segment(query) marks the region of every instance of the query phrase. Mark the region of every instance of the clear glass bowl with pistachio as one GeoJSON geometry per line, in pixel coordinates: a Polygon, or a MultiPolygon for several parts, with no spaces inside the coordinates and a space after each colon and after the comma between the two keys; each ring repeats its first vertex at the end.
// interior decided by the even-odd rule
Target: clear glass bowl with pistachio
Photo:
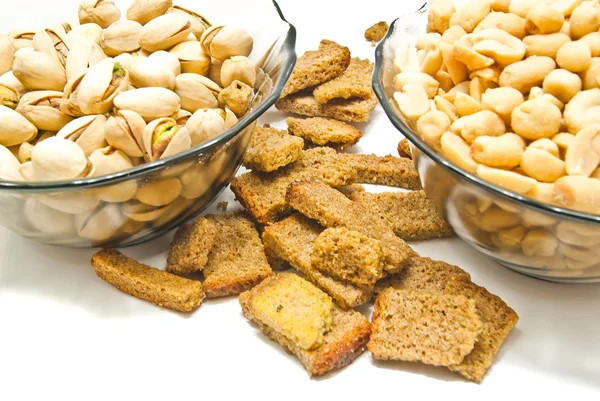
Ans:
{"type": "Polygon", "coordinates": [[[0,224],[19,235],[45,243],[75,247],[132,245],[152,239],[192,218],[206,208],[228,184],[239,167],[258,117],[277,100],[295,63],[295,29],[285,19],[275,1],[249,1],[207,2],[159,0],[68,0],[35,16],[6,12],[0,16],[6,31],[0,35],[0,224]]]}

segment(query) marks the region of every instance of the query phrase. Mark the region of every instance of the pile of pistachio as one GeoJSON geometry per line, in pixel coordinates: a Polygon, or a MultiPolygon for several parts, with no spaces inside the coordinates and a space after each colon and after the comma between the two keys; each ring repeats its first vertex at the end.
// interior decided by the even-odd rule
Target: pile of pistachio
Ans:
{"type": "Polygon", "coordinates": [[[105,175],[128,169],[139,164],[171,156],[196,146],[222,133],[236,123],[249,109],[254,92],[256,68],[248,58],[253,46],[253,38],[244,30],[235,26],[214,26],[198,13],[173,5],[171,0],[135,0],[127,10],[125,20],[121,19],[121,13],[111,0],[82,0],[78,12],[78,21],[54,24],[38,31],[19,30],[0,37],[0,181],[43,181],[66,180],[105,175]]]}

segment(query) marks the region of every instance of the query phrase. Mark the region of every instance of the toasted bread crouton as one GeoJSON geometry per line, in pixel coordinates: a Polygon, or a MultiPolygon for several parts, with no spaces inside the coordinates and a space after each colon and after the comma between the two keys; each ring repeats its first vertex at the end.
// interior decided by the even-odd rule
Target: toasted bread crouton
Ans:
{"type": "Polygon", "coordinates": [[[339,187],[336,189],[348,198],[351,199],[353,198],[354,194],[366,191],[364,186],[360,184],[352,184],[347,186],[339,187]]]}
{"type": "Polygon", "coordinates": [[[204,285],[207,298],[221,297],[238,294],[256,285],[266,278],[272,275],[272,271],[265,256],[263,244],[253,223],[244,213],[237,212],[232,214],[214,215],[205,217],[214,223],[216,230],[215,243],[210,253],[208,262],[204,270],[204,285]]]}
{"type": "Polygon", "coordinates": [[[355,98],[368,99],[374,94],[371,85],[371,81],[373,73],[373,63],[366,59],[355,58],[351,59],[349,66],[341,75],[318,86],[314,89],[313,94],[316,100],[320,103],[324,104],[334,99],[340,98],[345,99],[355,98]]]}
{"type": "Polygon", "coordinates": [[[343,154],[344,159],[355,168],[357,172],[356,183],[382,185],[407,189],[421,189],[421,185],[418,174],[415,168],[412,160],[405,158],[400,158],[389,155],[382,157],[374,155],[356,154],[343,154]]]}
{"type": "Polygon", "coordinates": [[[419,292],[388,289],[376,298],[372,322],[372,334],[367,347],[375,359],[384,360],[397,360],[423,363],[438,366],[448,366],[460,363],[473,349],[478,336],[482,330],[482,321],[478,315],[474,300],[461,295],[448,295],[440,293],[419,292]]]}
{"type": "Polygon", "coordinates": [[[399,142],[398,147],[398,153],[401,158],[405,158],[412,159],[412,152],[410,146],[410,144],[406,138],[404,138],[399,142]]]}
{"type": "Polygon", "coordinates": [[[351,199],[362,205],[372,214],[373,218],[379,218],[385,220],[399,237],[406,241],[424,240],[451,237],[454,233],[448,223],[441,218],[423,190],[400,193],[372,193],[362,192],[353,194],[351,199]]]}
{"type": "Polygon", "coordinates": [[[289,214],[292,210],[287,204],[285,197],[287,188],[293,181],[305,179],[316,179],[333,186],[344,186],[353,183],[356,173],[340,156],[336,151],[330,148],[315,148],[303,152],[301,157],[298,161],[275,172],[268,174],[253,172],[243,174],[233,179],[231,183],[231,188],[238,200],[254,217],[260,224],[270,224],[289,214]]]}
{"type": "Polygon", "coordinates": [[[360,287],[348,282],[344,282],[322,273],[312,266],[311,257],[316,239],[323,229],[319,224],[299,214],[294,214],[281,221],[266,227],[263,237],[265,248],[276,254],[302,273],[307,279],[332,297],[340,307],[346,309],[362,305],[370,300],[372,293],[370,289],[364,287],[360,287]]]}
{"type": "Polygon", "coordinates": [[[370,238],[359,232],[341,227],[336,228],[329,228],[322,232],[316,239],[312,254],[312,264],[314,268],[333,277],[358,285],[372,288],[383,275],[383,269],[384,255],[380,241],[370,238]]]}
{"type": "Polygon", "coordinates": [[[364,34],[366,40],[374,43],[379,42],[386,34],[389,28],[389,27],[386,21],[380,21],[367,29],[364,34]]]}
{"type": "Polygon", "coordinates": [[[342,193],[319,182],[311,181],[299,181],[291,184],[288,189],[286,199],[289,205],[308,217],[314,219],[327,228],[336,227],[343,227],[357,231],[367,236],[381,241],[386,263],[384,269],[391,274],[400,271],[405,263],[412,257],[418,255],[403,240],[397,237],[389,226],[382,219],[371,219],[372,215],[362,206],[345,197],[342,193]]]}
{"type": "Polygon", "coordinates": [[[98,277],[111,284],[119,290],[133,296],[150,302],[156,305],[183,312],[189,312],[199,307],[205,296],[202,285],[199,281],[191,280],[148,266],[126,256],[114,249],[103,249],[92,256],[91,264],[95,270],[98,277]]]}
{"type": "Polygon", "coordinates": [[[362,135],[361,131],[349,124],[333,119],[319,117],[307,118],[304,119],[300,118],[289,117],[286,121],[290,133],[304,139],[317,146],[328,146],[340,150],[346,149],[356,144],[361,139],[362,135]]]}
{"type": "Polygon", "coordinates": [[[271,172],[296,161],[301,157],[304,144],[304,139],[291,135],[284,131],[267,126],[263,127],[255,127],[249,147],[243,159],[243,165],[248,169],[266,172],[271,172]]]}
{"type": "Polygon", "coordinates": [[[326,104],[322,104],[317,101],[310,92],[299,92],[278,100],[275,105],[278,110],[295,114],[312,117],[327,117],[342,121],[351,122],[363,122],[368,120],[371,112],[377,105],[378,101],[374,94],[368,99],[335,99],[330,101],[326,104]]]}
{"type": "Polygon", "coordinates": [[[481,381],[491,366],[495,356],[499,351],[505,339],[518,321],[518,314],[496,295],[490,293],[484,288],[465,280],[455,279],[449,282],[446,287],[446,293],[463,295],[474,300],[479,315],[483,323],[483,329],[472,351],[460,363],[450,366],[449,369],[457,372],[467,379],[477,382],[481,381]]]}
{"type": "Polygon", "coordinates": [[[281,95],[282,98],[307,88],[313,87],[330,80],[342,74],[347,68],[350,63],[350,50],[346,47],[329,40],[322,40],[319,45],[319,49],[315,51],[308,51],[299,57],[292,73],[281,95]]]}
{"type": "Polygon", "coordinates": [[[291,268],[291,265],[284,259],[280,257],[273,251],[269,248],[265,246],[264,251],[270,266],[273,271],[283,271],[291,268]]]}
{"type": "MultiPolygon", "coordinates": [[[[272,340],[281,344],[286,351],[296,356],[311,376],[319,376],[348,365],[364,352],[370,333],[370,325],[367,319],[358,312],[351,310],[344,311],[333,304],[331,329],[324,334],[322,344],[311,350],[304,349],[288,337],[279,331],[279,326],[274,327],[262,322],[259,316],[260,313],[253,304],[255,297],[265,294],[269,297],[279,298],[283,286],[285,291],[289,285],[286,281],[290,273],[281,273],[266,280],[251,290],[241,294],[239,300],[245,316],[259,325],[260,329],[272,340]]],[[[310,299],[310,295],[302,290],[294,301],[297,302],[296,311],[300,310],[299,303],[314,304],[316,300],[310,299]]],[[[304,320],[315,312],[309,311],[302,313],[304,320]]]]}
{"type": "Polygon", "coordinates": [[[459,267],[440,261],[433,260],[426,257],[414,257],[408,262],[400,273],[390,275],[379,281],[375,287],[375,293],[380,294],[389,287],[400,290],[404,290],[434,292],[444,292],[447,284],[453,280],[462,280],[469,283],[471,278],[468,273],[459,267]]]}
{"type": "Polygon", "coordinates": [[[208,256],[215,242],[216,230],[214,223],[209,220],[200,218],[179,228],[175,234],[172,242],[170,252],[167,261],[167,271],[176,274],[184,275],[202,270],[208,261],[208,256]]]}

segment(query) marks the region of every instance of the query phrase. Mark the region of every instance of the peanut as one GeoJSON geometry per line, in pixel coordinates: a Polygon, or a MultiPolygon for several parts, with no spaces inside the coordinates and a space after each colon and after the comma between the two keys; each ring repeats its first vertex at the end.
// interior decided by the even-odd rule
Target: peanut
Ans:
{"type": "Polygon", "coordinates": [[[398,73],[415,73],[420,71],[420,64],[417,55],[416,49],[406,41],[404,41],[398,45],[396,49],[396,53],[393,62],[394,70],[398,73]]]}
{"type": "Polygon", "coordinates": [[[493,11],[497,11],[505,13],[509,13],[509,7],[511,0],[491,0],[490,3],[491,8],[493,11]]]}
{"type": "Polygon", "coordinates": [[[592,55],[592,57],[599,57],[600,55],[600,32],[591,32],[579,39],[579,41],[584,43],[588,45],[590,48],[592,55]]]}
{"type": "Polygon", "coordinates": [[[475,139],[471,147],[471,156],[476,162],[484,164],[491,167],[510,169],[519,165],[525,148],[525,143],[522,138],[515,134],[511,133],[507,133],[497,137],[481,136],[475,139]]]}
{"type": "Polygon", "coordinates": [[[461,137],[451,132],[447,132],[442,135],[440,143],[441,145],[442,154],[451,162],[470,173],[474,173],[477,169],[477,164],[470,155],[470,147],[461,137]]]}
{"type": "Polygon", "coordinates": [[[565,163],[557,157],[543,150],[529,147],[523,152],[520,166],[527,175],[541,182],[545,182],[550,183],[554,182],[561,177],[565,175],[565,163]]]}
{"type": "Polygon", "coordinates": [[[501,86],[511,87],[520,91],[526,94],[532,87],[541,85],[544,79],[556,66],[555,61],[548,57],[539,56],[533,56],[524,60],[517,62],[506,67],[501,74],[499,82],[501,86]]]}
{"type": "Polygon", "coordinates": [[[576,134],[583,129],[595,123],[600,123],[600,88],[593,88],[595,89],[585,90],[577,93],[565,107],[564,114],[564,120],[569,132],[575,135],[576,134]]]}
{"type": "Polygon", "coordinates": [[[487,110],[483,110],[468,116],[462,117],[456,121],[453,125],[459,122],[458,126],[462,125],[462,129],[460,130],[460,134],[468,143],[472,143],[477,136],[499,136],[506,132],[503,120],[494,112],[487,110]]]}
{"type": "Polygon", "coordinates": [[[574,72],[582,72],[590,67],[592,58],[590,48],[586,43],[577,41],[578,42],[569,42],[560,47],[556,55],[556,63],[562,68],[574,72]]]}
{"type": "Polygon", "coordinates": [[[442,38],[441,34],[436,32],[430,32],[425,35],[418,38],[415,44],[416,49],[419,50],[425,50],[427,46],[431,45],[432,44],[438,44],[441,42],[442,38]]]}
{"type": "Polygon", "coordinates": [[[517,214],[506,211],[496,206],[492,206],[480,215],[478,219],[475,221],[477,226],[482,230],[486,232],[495,232],[516,226],[520,222],[520,218],[517,214]]]}
{"type": "Polygon", "coordinates": [[[511,116],[511,121],[514,132],[529,140],[535,140],[546,137],[550,137],[558,133],[560,128],[562,115],[560,109],[545,98],[541,97],[536,99],[526,101],[513,110],[511,116]]]}
{"type": "Polygon", "coordinates": [[[482,110],[481,104],[477,102],[474,98],[464,93],[458,92],[455,97],[454,105],[456,109],[456,111],[460,117],[473,114],[482,110]]]}
{"type": "Polygon", "coordinates": [[[449,118],[451,123],[459,118],[457,114],[455,106],[452,103],[441,96],[436,96],[434,99],[437,109],[445,113],[449,118]]]}
{"type": "Polygon", "coordinates": [[[429,44],[425,50],[425,54],[420,66],[420,71],[429,75],[434,76],[440,69],[442,65],[443,61],[441,50],[439,48],[438,44],[429,44]]]}
{"type": "Polygon", "coordinates": [[[523,226],[528,228],[539,227],[549,227],[553,226],[557,224],[557,219],[551,216],[529,209],[525,209],[521,214],[522,222],[523,226]]]}
{"type": "Polygon", "coordinates": [[[442,70],[439,71],[433,75],[434,79],[439,82],[439,89],[444,90],[442,91],[448,92],[454,85],[454,84],[451,77],[448,73],[449,72],[441,71],[442,70]]]}
{"type": "Polygon", "coordinates": [[[576,245],[584,247],[594,247],[600,244],[600,231],[596,226],[580,223],[576,223],[567,221],[563,221],[557,225],[556,234],[559,240],[567,244],[576,245]]]}
{"type": "Polygon", "coordinates": [[[429,111],[430,107],[429,100],[426,91],[421,85],[415,84],[406,84],[403,88],[403,92],[394,92],[394,98],[398,104],[401,112],[409,119],[416,120],[429,111]]]}
{"type": "Polygon", "coordinates": [[[551,6],[556,9],[563,13],[564,16],[566,17],[570,16],[575,8],[579,6],[582,2],[584,0],[557,0],[553,2],[552,1],[551,6]]]}
{"type": "Polygon", "coordinates": [[[600,211],[600,180],[582,176],[564,176],[555,182],[555,187],[553,195],[554,202],[558,205],[579,211],[598,214],[600,211]]]}
{"type": "Polygon", "coordinates": [[[482,105],[485,109],[490,110],[496,113],[508,124],[510,124],[512,110],[521,105],[524,101],[524,97],[522,93],[516,89],[508,87],[500,87],[498,88],[486,90],[482,97],[482,105]]]}
{"type": "Polygon", "coordinates": [[[532,34],[545,34],[554,33],[560,31],[564,23],[565,19],[563,13],[545,3],[541,2],[532,7],[527,14],[526,21],[526,29],[532,34]]]}
{"type": "Polygon", "coordinates": [[[538,229],[534,229],[527,232],[521,243],[521,248],[524,254],[528,256],[536,256],[549,257],[554,255],[558,246],[558,240],[553,234],[547,231],[538,229]]]}
{"type": "Polygon", "coordinates": [[[467,32],[472,32],[475,28],[491,11],[489,0],[474,0],[462,5],[459,9],[457,9],[450,19],[450,26],[459,25],[467,32]]]}
{"type": "Polygon", "coordinates": [[[436,110],[431,110],[420,117],[417,122],[417,131],[423,141],[437,151],[441,151],[440,140],[442,135],[450,129],[451,122],[449,117],[444,112],[436,110]]]}
{"type": "Polygon", "coordinates": [[[599,263],[600,259],[598,253],[593,251],[589,249],[583,248],[576,246],[563,243],[558,244],[558,251],[564,256],[576,261],[585,263],[589,263],[592,265],[599,263]]]}
{"type": "Polygon", "coordinates": [[[442,35],[441,41],[447,44],[452,45],[457,41],[463,36],[467,34],[467,33],[462,27],[458,26],[452,26],[446,30],[442,35]]]}
{"type": "Polygon", "coordinates": [[[510,171],[488,167],[480,164],[477,168],[476,174],[483,179],[493,184],[517,193],[524,194],[530,191],[537,183],[535,179],[510,171]]]}
{"type": "Polygon", "coordinates": [[[544,151],[560,159],[560,154],[558,145],[549,138],[543,138],[535,141],[529,144],[528,148],[535,149],[539,149],[544,151]]]}
{"type": "Polygon", "coordinates": [[[592,32],[598,31],[600,28],[600,6],[589,1],[583,2],[572,11],[570,21],[571,28],[570,33],[572,38],[578,39],[592,32]]]}
{"type": "Polygon", "coordinates": [[[600,57],[595,57],[591,59],[591,63],[589,67],[585,71],[581,71],[579,75],[582,81],[583,85],[583,89],[586,90],[600,87],[600,83],[597,81],[600,77],[600,57]]]}
{"type": "Polygon", "coordinates": [[[491,239],[493,244],[499,248],[506,249],[520,249],[522,241],[527,231],[525,227],[521,226],[517,226],[515,227],[501,230],[494,234],[491,239]]]}
{"type": "Polygon", "coordinates": [[[470,79],[479,78],[485,82],[489,82],[493,83],[498,84],[501,71],[498,67],[493,66],[490,67],[474,71],[470,74],[470,79]]]}
{"type": "Polygon", "coordinates": [[[466,80],[468,76],[468,71],[466,66],[455,58],[454,51],[454,46],[443,42],[439,44],[440,49],[442,52],[443,62],[451,78],[455,85],[460,83],[466,80]]]}
{"type": "Polygon", "coordinates": [[[415,84],[421,86],[424,90],[429,98],[433,98],[436,94],[439,87],[439,83],[431,76],[422,72],[401,72],[395,76],[393,83],[394,87],[397,91],[403,91],[403,88],[408,84],[415,84]]]}
{"type": "Polygon", "coordinates": [[[492,12],[486,16],[476,28],[473,32],[477,33],[485,29],[494,28],[500,29],[521,40],[527,35],[526,24],[526,20],[514,14],[501,12],[492,12]]]}
{"type": "Polygon", "coordinates": [[[506,32],[496,28],[489,28],[472,35],[473,45],[473,49],[477,52],[483,55],[491,58],[499,65],[505,66],[519,61],[525,56],[526,50],[526,46],[522,41],[506,32]]]}
{"type": "Polygon", "coordinates": [[[558,147],[561,159],[564,159],[567,150],[573,142],[575,138],[575,136],[569,133],[562,132],[552,137],[552,140],[558,147]]]}
{"type": "Polygon", "coordinates": [[[529,12],[540,0],[512,0],[509,6],[509,12],[517,15],[523,18],[526,18],[529,12]]]}
{"type": "Polygon", "coordinates": [[[572,143],[566,151],[565,160],[566,172],[570,175],[580,175],[589,177],[598,166],[600,162],[600,154],[594,149],[594,140],[600,138],[600,124],[594,124],[578,132],[575,137],[572,143]]]}
{"type": "Polygon", "coordinates": [[[473,49],[473,37],[470,35],[465,35],[454,44],[454,55],[457,60],[461,62],[471,70],[475,70],[488,67],[494,64],[494,59],[485,56],[473,49]]]}
{"type": "Polygon", "coordinates": [[[566,33],[558,32],[560,33],[532,35],[527,36],[523,39],[523,43],[527,46],[526,53],[526,57],[537,56],[546,56],[555,59],[558,51],[564,44],[571,41],[570,37],[566,33]]]}
{"type": "Polygon", "coordinates": [[[578,75],[564,69],[556,69],[549,73],[544,80],[543,85],[543,90],[544,92],[552,95],[562,102],[565,103],[569,102],[582,88],[582,83],[581,79],[578,75]]]}
{"type": "Polygon", "coordinates": [[[453,103],[455,99],[456,94],[460,92],[460,93],[469,94],[470,88],[470,81],[463,81],[455,86],[443,96],[446,100],[450,101],[453,103]]]}
{"type": "Polygon", "coordinates": [[[428,17],[428,24],[427,28],[428,32],[438,32],[443,34],[450,26],[450,20],[455,11],[454,2],[451,0],[432,0],[428,17]]]}

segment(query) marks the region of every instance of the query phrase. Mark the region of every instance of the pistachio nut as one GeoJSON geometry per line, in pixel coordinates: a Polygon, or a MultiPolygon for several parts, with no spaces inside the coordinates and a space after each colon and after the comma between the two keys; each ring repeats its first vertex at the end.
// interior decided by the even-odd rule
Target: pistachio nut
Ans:
{"type": "Polygon", "coordinates": [[[106,140],[112,147],[121,151],[131,157],[142,157],[144,154],[142,142],[143,132],[146,124],[143,118],[137,113],[130,110],[119,110],[116,115],[109,117],[105,127],[106,140]]]}
{"type": "Polygon", "coordinates": [[[207,76],[210,79],[214,82],[221,86],[223,86],[221,81],[220,78],[220,72],[222,67],[223,61],[218,60],[214,58],[211,58],[211,63],[207,76]]]}
{"type": "Polygon", "coordinates": [[[166,51],[161,50],[148,55],[147,57],[152,60],[156,64],[169,67],[173,72],[174,75],[177,76],[182,73],[181,67],[180,60],[174,55],[166,51]]]}
{"type": "Polygon", "coordinates": [[[60,110],[64,113],[71,116],[76,117],[82,116],[85,114],[80,108],[77,96],[78,96],[78,91],[81,81],[87,72],[87,68],[84,70],[79,72],[78,75],[74,75],[66,84],[63,93],[63,97],[60,106],[60,110]]]}
{"type": "Polygon", "coordinates": [[[14,58],[14,54],[13,45],[8,35],[4,34],[0,34],[0,75],[4,74],[12,69],[12,66],[14,58]]]}
{"type": "Polygon", "coordinates": [[[19,167],[19,172],[24,181],[32,182],[39,181],[39,180],[35,174],[31,161],[27,161],[22,163],[19,167]]]}
{"type": "Polygon", "coordinates": [[[90,64],[90,60],[92,52],[92,45],[94,44],[85,40],[80,41],[72,42],[65,64],[67,83],[75,76],[83,76],[90,64]]]}
{"type": "Polygon", "coordinates": [[[191,32],[195,36],[197,40],[200,40],[202,35],[206,29],[210,27],[211,23],[204,17],[192,11],[176,5],[167,9],[167,14],[171,14],[171,13],[184,15],[184,16],[188,17],[191,24],[191,32]]]}
{"type": "Polygon", "coordinates": [[[188,121],[192,114],[190,111],[184,109],[180,109],[178,112],[171,116],[176,122],[178,126],[181,126],[186,125],[187,121],[188,121]]]}
{"type": "Polygon", "coordinates": [[[12,70],[0,76],[0,84],[1,84],[12,89],[20,96],[24,95],[28,91],[26,87],[15,77],[12,70]]]}
{"type": "Polygon", "coordinates": [[[92,173],[92,166],[84,152],[78,145],[71,141],[62,138],[52,137],[36,145],[33,149],[31,155],[31,161],[33,165],[35,174],[40,180],[45,181],[65,180],[85,177],[92,173]]]}
{"type": "Polygon", "coordinates": [[[173,155],[184,151],[191,148],[192,145],[190,136],[187,129],[181,129],[172,118],[159,118],[148,124],[144,130],[143,137],[143,143],[147,158],[151,161],[169,157],[173,155]]]}
{"type": "Polygon", "coordinates": [[[256,79],[256,68],[253,62],[248,58],[244,56],[233,56],[222,63],[220,74],[221,84],[224,86],[229,86],[233,81],[238,80],[252,87],[254,87],[256,79]]]}
{"type": "Polygon", "coordinates": [[[32,141],[31,142],[35,144],[37,144],[56,135],[56,132],[50,131],[38,131],[38,136],[32,141]]]}
{"type": "Polygon", "coordinates": [[[92,43],[91,48],[91,50],[88,62],[90,67],[95,65],[107,58],[106,54],[105,54],[100,46],[101,45],[95,44],[97,43],[92,43]]]}
{"type": "Polygon", "coordinates": [[[226,130],[234,126],[239,121],[236,115],[229,108],[225,108],[226,117],[225,118],[225,130],[226,130]]]}
{"type": "Polygon", "coordinates": [[[26,218],[33,228],[44,234],[56,236],[60,237],[65,236],[69,236],[75,233],[74,221],[73,216],[59,211],[48,206],[40,202],[34,198],[28,198],[25,202],[23,211],[26,218]]]}
{"type": "Polygon", "coordinates": [[[223,108],[227,107],[235,113],[237,117],[242,117],[250,108],[253,96],[253,89],[245,83],[236,80],[222,90],[218,95],[219,105],[223,108]]]}
{"type": "Polygon", "coordinates": [[[9,146],[20,145],[21,143],[29,141],[36,137],[38,130],[30,121],[19,113],[5,106],[0,106],[0,145],[9,146]]]}
{"type": "Polygon", "coordinates": [[[60,22],[54,25],[58,26],[59,25],[64,31],[67,34],[72,30],[80,25],[78,18],[76,19],[72,19],[68,21],[67,21],[60,22]]]}
{"type": "Polygon", "coordinates": [[[204,31],[200,40],[204,52],[214,58],[223,61],[233,56],[247,56],[251,53],[253,46],[253,39],[244,29],[233,25],[228,25],[224,26],[212,26],[204,31]]]}
{"type": "Polygon", "coordinates": [[[141,48],[149,52],[168,49],[185,40],[191,31],[190,29],[191,25],[188,18],[182,15],[176,14],[170,14],[157,17],[144,25],[139,35],[139,43],[141,48]]]}
{"type": "Polygon", "coordinates": [[[150,57],[134,57],[129,69],[130,79],[131,84],[136,88],[155,87],[160,87],[173,90],[175,86],[175,75],[170,65],[163,63],[157,63],[152,54],[150,57]]]}
{"type": "Polygon", "coordinates": [[[23,142],[19,147],[17,155],[17,158],[21,164],[22,163],[30,162],[31,158],[31,153],[34,146],[34,145],[28,142],[23,142]]]}
{"type": "Polygon", "coordinates": [[[136,201],[131,201],[124,204],[122,210],[124,215],[132,220],[140,222],[146,222],[154,220],[160,217],[166,210],[168,206],[159,207],[155,207],[136,201]]]}
{"type": "Polygon", "coordinates": [[[150,21],[164,14],[172,5],[172,0],[134,0],[134,1],[127,10],[126,17],[128,20],[137,21],[139,24],[144,25],[150,21]]]}
{"type": "Polygon", "coordinates": [[[116,56],[122,53],[137,51],[139,48],[138,37],[142,27],[138,22],[126,20],[124,21],[116,21],[104,30],[100,45],[106,55],[111,56],[116,56]]]}
{"type": "Polygon", "coordinates": [[[67,33],[67,37],[71,45],[80,42],[85,42],[99,44],[101,40],[103,33],[103,29],[98,24],[94,23],[85,23],[74,27],[71,31],[67,33]]]}
{"type": "Polygon", "coordinates": [[[34,36],[32,43],[34,50],[45,53],[54,58],[59,63],[65,67],[70,48],[66,33],[62,27],[58,28],[47,28],[37,32],[34,36]]]}
{"type": "Polygon", "coordinates": [[[15,53],[15,57],[13,65],[13,72],[15,77],[29,90],[51,90],[62,91],[66,83],[66,75],[64,66],[47,54],[39,51],[24,51],[21,49],[15,53]]]}
{"type": "Polygon", "coordinates": [[[11,87],[0,83],[0,104],[9,108],[14,109],[16,108],[19,101],[19,95],[17,91],[11,87]]]}
{"type": "Polygon", "coordinates": [[[63,93],[56,91],[34,91],[23,95],[18,104],[16,111],[25,117],[35,125],[39,130],[58,131],[71,121],[74,118],[62,112],[60,109],[63,93]]]}
{"type": "Polygon", "coordinates": [[[145,222],[141,222],[130,219],[127,219],[124,224],[120,227],[120,233],[124,235],[125,236],[131,236],[138,232],[145,226],[145,222]]]}
{"type": "MultiPolygon", "coordinates": [[[[129,71],[132,64],[134,60],[134,55],[133,57],[131,53],[123,53],[114,57],[114,61],[119,63],[125,69],[129,71]]],[[[130,73],[130,85],[131,83],[131,71],[130,73]]]]}
{"type": "Polygon", "coordinates": [[[92,212],[79,214],[75,216],[75,224],[78,234],[82,237],[98,242],[102,242],[109,239],[119,232],[120,227],[125,223],[126,219],[120,210],[120,206],[116,204],[107,203],[101,205],[92,212]]]}
{"type": "Polygon", "coordinates": [[[97,64],[90,67],[87,72],[83,77],[77,88],[77,103],[79,107],[84,114],[103,114],[108,112],[113,106],[113,100],[122,92],[128,88],[129,80],[129,73],[119,64],[114,62],[113,58],[106,58],[97,64]]]}
{"type": "Polygon", "coordinates": [[[106,28],[120,19],[121,14],[117,6],[113,2],[112,0],[82,0],[79,5],[78,14],[80,24],[91,23],[97,23],[101,28],[106,28]]]}
{"type": "Polygon", "coordinates": [[[196,73],[202,75],[206,75],[208,72],[210,67],[211,61],[210,57],[203,51],[199,41],[186,41],[175,46],[168,52],[177,57],[181,65],[181,71],[185,73],[196,73]]]}
{"type": "Polygon", "coordinates": [[[32,41],[35,34],[35,31],[30,30],[26,29],[15,29],[9,33],[9,37],[11,38],[12,44],[15,52],[22,48],[32,47],[33,45],[32,41]]]}
{"type": "Polygon", "coordinates": [[[193,113],[186,123],[186,127],[192,142],[192,146],[196,146],[223,133],[225,130],[225,120],[226,116],[222,109],[200,109],[193,113]]]}
{"type": "Polygon", "coordinates": [[[166,225],[172,222],[177,218],[183,215],[190,210],[195,203],[193,199],[186,199],[182,197],[176,198],[176,200],[169,204],[161,215],[161,216],[152,221],[152,226],[157,227],[161,227],[166,225]]]}
{"type": "Polygon", "coordinates": [[[202,108],[215,108],[219,106],[217,96],[221,89],[218,85],[207,78],[198,74],[188,73],[184,73],[176,77],[174,92],[181,98],[181,107],[192,112],[202,108]]]}
{"type": "MultiPolygon", "coordinates": [[[[127,170],[133,167],[131,161],[127,155],[121,151],[113,148],[109,146],[95,151],[90,156],[90,160],[95,166],[94,176],[101,176],[127,170]]],[[[93,193],[101,200],[107,202],[120,203],[129,201],[135,196],[137,189],[137,184],[135,180],[127,180],[108,186],[100,187],[93,189],[93,193]]]]}
{"type": "Polygon", "coordinates": [[[38,197],[39,201],[47,206],[68,214],[78,214],[88,212],[90,212],[96,208],[100,202],[90,191],[68,191],[70,192],[65,192],[53,194],[43,194],[38,197]]]}
{"type": "Polygon", "coordinates": [[[124,92],[118,95],[114,100],[114,104],[117,109],[134,111],[147,120],[152,120],[157,118],[171,116],[180,109],[180,99],[175,93],[165,88],[152,87],[150,88],[141,88],[124,92]]]}
{"type": "Polygon", "coordinates": [[[69,140],[77,144],[82,149],[86,156],[90,156],[95,151],[99,149],[104,148],[107,144],[105,133],[105,125],[108,119],[103,115],[91,115],[79,117],[73,120],[63,127],[56,135],[56,137],[69,140]]]}
{"type": "Polygon", "coordinates": [[[148,183],[140,187],[137,192],[136,197],[137,200],[147,205],[159,207],[160,206],[164,206],[169,204],[179,197],[182,187],[178,179],[172,178],[148,183]]]}
{"type": "Polygon", "coordinates": [[[21,181],[23,178],[19,172],[20,162],[13,154],[9,149],[4,146],[0,145],[0,181],[21,181]]]}

